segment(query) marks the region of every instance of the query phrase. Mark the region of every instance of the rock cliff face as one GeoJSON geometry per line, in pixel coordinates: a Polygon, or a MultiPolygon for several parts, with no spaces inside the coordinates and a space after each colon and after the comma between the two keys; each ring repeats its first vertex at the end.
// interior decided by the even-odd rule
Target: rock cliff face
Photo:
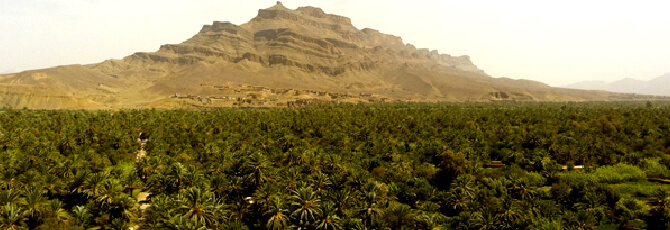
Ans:
{"type": "Polygon", "coordinates": [[[376,63],[396,61],[419,63],[434,63],[464,71],[480,74],[485,74],[470,61],[468,56],[453,57],[447,54],[440,54],[436,51],[418,50],[413,45],[405,45],[400,37],[384,34],[369,28],[359,30],[353,26],[349,18],[324,13],[322,9],[311,7],[301,7],[296,10],[290,10],[279,4],[271,8],[259,10],[258,15],[248,23],[240,26],[225,22],[216,21],[211,25],[205,25],[198,34],[182,44],[174,45],[163,45],[157,53],[137,53],[130,57],[136,61],[143,60],[176,64],[191,64],[207,60],[223,60],[234,63],[244,60],[255,62],[264,66],[281,65],[295,67],[308,72],[315,72],[331,76],[335,76],[348,72],[376,70],[376,63]]]}
{"type": "Polygon", "coordinates": [[[222,94],[223,84],[253,85],[270,89],[287,89],[320,91],[324,95],[374,95],[385,100],[426,100],[430,101],[449,100],[456,101],[519,100],[605,100],[618,97],[618,94],[552,88],[539,82],[492,78],[474,65],[468,56],[453,56],[404,44],[400,37],[381,33],[371,28],[356,29],[349,18],[325,13],[322,9],[311,7],[288,9],[279,3],[273,7],[259,10],[258,15],[245,24],[236,25],[223,21],[215,21],[210,25],[204,25],[198,34],[180,44],[164,44],[155,52],[133,54],[121,60],[111,60],[96,64],[65,66],[6,75],[0,75],[0,102],[9,107],[50,108],[116,108],[175,107],[192,106],[192,103],[175,103],[167,98],[178,94],[206,95],[210,98],[230,98],[222,94]]]}

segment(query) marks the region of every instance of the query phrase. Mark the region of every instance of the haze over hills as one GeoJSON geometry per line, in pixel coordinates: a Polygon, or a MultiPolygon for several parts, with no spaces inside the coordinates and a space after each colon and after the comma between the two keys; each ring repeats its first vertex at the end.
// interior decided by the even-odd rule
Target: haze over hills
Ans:
{"type": "Polygon", "coordinates": [[[615,92],[632,93],[647,95],[670,96],[670,72],[648,81],[645,81],[628,78],[623,79],[609,83],[602,81],[584,81],[571,84],[564,86],[566,88],[592,90],[602,90],[615,92]]]}
{"type": "Polygon", "coordinates": [[[242,25],[235,25],[221,20],[204,26],[199,33],[181,44],[162,45],[158,51],[149,53],[136,53],[119,60],[110,60],[95,64],[58,66],[54,68],[0,75],[0,106],[19,108],[23,107],[52,109],[67,108],[176,108],[210,106],[287,106],[318,101],[370,102],[404,100],[427,101],[446,101],[528,100],[526,101],[609,100],[634,99],[627,95],[607,92],[554,88],[540,82],[490,77],[471,62],[469,56],[453,56],[403,43],[400,37],[384,34],[369,28],[359,30],[352,25],[349,18],[324,13],[320,8],[303,7],[291,11],[279,3],[271,8],[259,10],[257,17],[242,25]]]}

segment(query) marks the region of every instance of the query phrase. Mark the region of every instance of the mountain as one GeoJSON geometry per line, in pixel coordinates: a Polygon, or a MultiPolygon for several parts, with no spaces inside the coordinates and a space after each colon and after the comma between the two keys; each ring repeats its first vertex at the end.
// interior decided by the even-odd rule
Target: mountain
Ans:
{"type": "Polygon", "coordinates": [[[649,81],[644,81],[628,78],[608,83],[604,81],[586,81],[570,84],[563,87],[566,88],[592,90],[603,90],[607,91],[647,95],[670,96],[670,79],[670,72],[649,81]]]}
{"type": "Polygon", "coordinates": [[[215,21],[210,25],[203,26],[200,32],[183,43],[162,45],[157,52],[136,53],[119,60],[110,60],[90,65],[72,65],[0,75],[0,106],[19,108],[62,109],[89,108],[93,109],[116,108],[173,108],[233,106],[288,106],[331,101],[345,102],[420,101],[478,101],[501,100],[549,101],[582,100],[610,100],[631,99],[626,95],[607,92],[553,88],[541,82],[491,77],[472,63],[468,56],[453,56],[404,44],[400,37],[384,34],[369,28],[359,30],[352,25],[349,18],[325,13],[320,8],[304,7],[292,10],[279,3],[273,7],[259,10],[258,15],[242,26],[223,21],[215,21]]]}

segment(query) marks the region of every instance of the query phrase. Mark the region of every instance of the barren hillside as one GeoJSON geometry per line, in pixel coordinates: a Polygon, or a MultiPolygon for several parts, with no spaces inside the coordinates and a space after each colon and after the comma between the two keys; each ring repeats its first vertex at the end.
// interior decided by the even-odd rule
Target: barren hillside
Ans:
{"type": "Polygon", "coordinates": [[[200,32],[183,43],[162,45],[158,51],[150,53],[136,53],[119,60],[110,60],[97,64],[60,66],[55,68],[0,75],[0,105],[17,108],[69,109],[74,108],[160,108],[252,106],[287,106],[330,101],[363,101],[374,102],[406,100],[441,101],[529,100],[533,101],[600,100],[635,99],[627,95],[598,91],[575,90],[552,88],[543,83],[525,80],[499,79],[490,77],[471,62],[469,56],[452,56],[404,44],[400,37],[385,34],[373,29],[356,29],[348,18],[324,13],[320,8],[303,7],[293,10],[279,4],[259,11],[257,16],[244,25],[235,25],[228,22],[215,21],[212,25],[204,25],[200,32]]]}

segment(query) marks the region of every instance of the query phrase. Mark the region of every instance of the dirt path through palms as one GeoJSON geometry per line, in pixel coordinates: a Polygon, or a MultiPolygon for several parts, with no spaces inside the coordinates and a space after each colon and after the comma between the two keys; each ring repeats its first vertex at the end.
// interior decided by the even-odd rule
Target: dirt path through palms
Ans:
{"type": "MultiPolygon", "coordinates": [[[[143,213],[144,213],[146,209],[150,207],[150,202],[149,197],[151,193],[146,191],[142,191],[138,194],[137,199],[137,201],[135,205],[135,206],[138,210],[138,222],[141,222],[143,219],[143,213]]],[[[148,141],[148,139],[138,139],[140,143],[140,149],[137,154],[136,159],[136,161],[141,161],[145,156],[146,158],[146,145],[148,141]]],[[[135,223],[128,229],[133,230],[139,229],[139,223],[135,223]]]]}

